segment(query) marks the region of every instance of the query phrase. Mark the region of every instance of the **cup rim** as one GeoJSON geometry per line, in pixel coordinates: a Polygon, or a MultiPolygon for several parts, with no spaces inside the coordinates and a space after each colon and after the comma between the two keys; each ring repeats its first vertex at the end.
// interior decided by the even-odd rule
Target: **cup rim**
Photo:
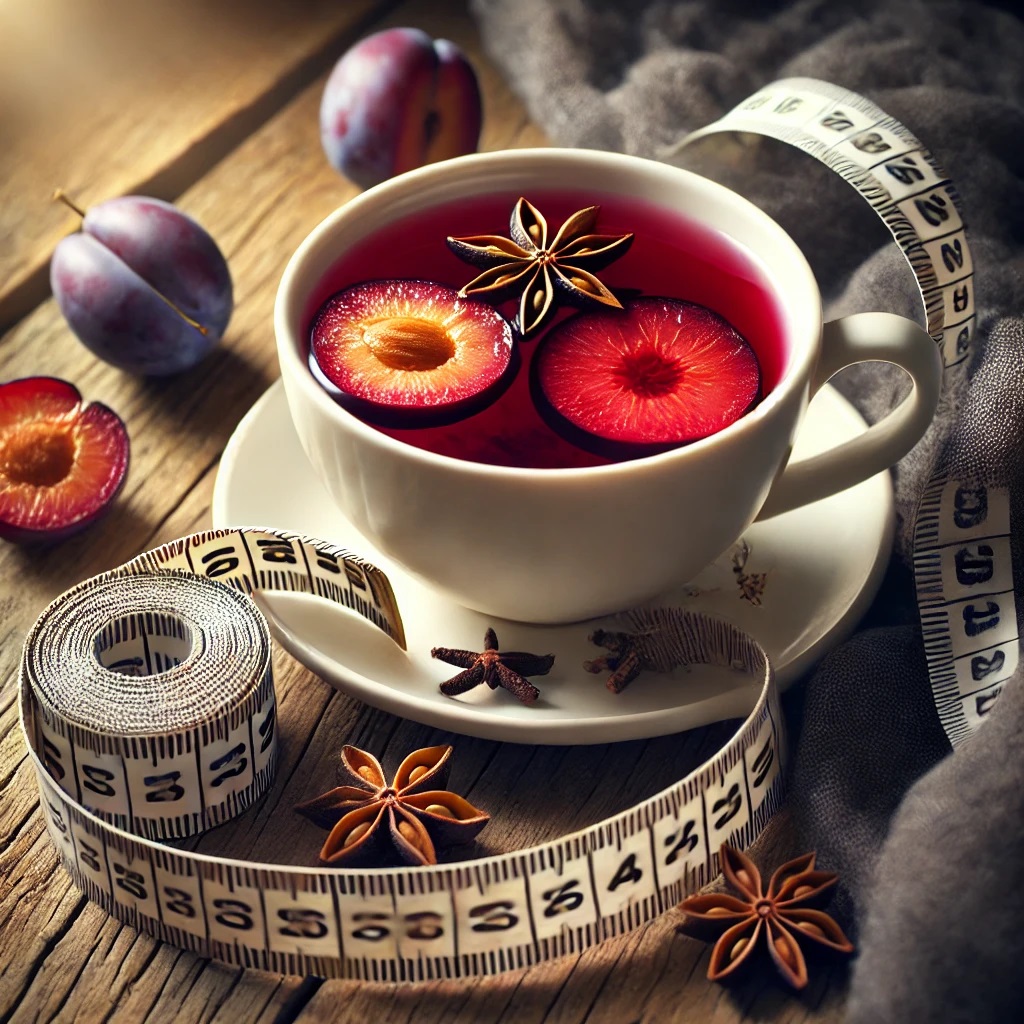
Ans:
{"type": "MultiPolygon", "coordinates": [[[[300,389],[303,403],[311,403],[319,414],[342,426],[373,448],[446,471],[511,480],[524,477],[578,481],[597,476],[629,475],[679,460],[690,460],[751,434],[809,380],[823,323],[821,298],[814,273],[794,239],[760,207],[725,186],[691,171],[649,158],[582,148],[541,147],[480,152],[440,161],[397,175],[361,192],[330,213],[308,233],[287,262],[277,289],[273,321],[281,376],[300,389]],[[656,454],[594,466],[546,468],[542,469],[490,464],[451,456],[414,446],[380,431],[334,401],[309,372],[305,350],[307,342],[299,323],[306,305],[306,297],[317,282],[303,282],[308,263],[315,262],[337,233],[339,226],[394,198],[408,199],[437,186],[453,175],[476,179],[490,172],[522,165],[524,173],[539,162],[567,170],[574,164],[686,181],[688,189],[704,193],[706,198],[730,205],[757,224],[788,256],[783,274],[778,264],[762,264],[774,292],[802,292],[800,308],[795,315],[785,303],[782,310],[787,319],[787,336],[798,336],[797,326],[804,320],[811,336],[799,350],[788,351],[781,379],[753,409],[716,433],[656,454]]],[[[426,207],[414,202],[401,215],[426,207]]]]}

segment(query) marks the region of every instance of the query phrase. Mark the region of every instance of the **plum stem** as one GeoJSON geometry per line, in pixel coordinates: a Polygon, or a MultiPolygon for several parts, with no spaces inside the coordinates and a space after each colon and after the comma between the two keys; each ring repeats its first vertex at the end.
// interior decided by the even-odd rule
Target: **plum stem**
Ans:
{"type": "MultiPolygon", "coordinates": [[[[158,290],[149,285],[153,292],[183,319],[187,323],[205,336],[209,333],[205,326],[184,312],[172,301],[158,290]]],[[[58,187],[54,191],[52,199],[63,203],[84,219],[87,212],[77,205],[66,193],[63,189],[58,187]]]]}
{"type": "Polygon", "coordinates": [[[65,193],[63,189],[58,187],[54,192],[52,198],[53,200],[62,202],[81,217],[84,218],[87,213],[81,208],[65,193]]]}

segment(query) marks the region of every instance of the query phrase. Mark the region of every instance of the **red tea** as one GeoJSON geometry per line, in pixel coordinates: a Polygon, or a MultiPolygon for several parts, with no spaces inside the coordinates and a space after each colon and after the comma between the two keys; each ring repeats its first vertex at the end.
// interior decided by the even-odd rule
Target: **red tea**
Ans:
{"type": "MultiPolygon", "coordinates": [[[[761,395],[768,393],[782,376],[785,354],[780,314],[766,272],[750,252],[722,234],[663,207],[637,199],[591,192],[543,190],[525,196],[546,218],[551,238],[565,219],[585,205],[601,206],[596,231],[601,234],[635,233],[630,249],[597,276],[619,296],[664,296],[704,305],[729,321],[752,346],[761,369],[761,395]]],[[[496,465],[536,468],[559,468],[601,465],[618,459],[584,450],[552,427],[535,406],[530,386],[530,363],[545,334],[574,311],[563,308],[540,334],[517,342],[522,362],[510,387],[489,406],[454,423],[441,426],[375,427],[390,436],[445,456],[496,465]]],[[[368,280],[401,278],[424,279],[459,288],[480,272],[451,253],[445,238],[485,234],[508,235],[509,217],[519,194],[504,192],[470,198],[410,215],[384,228],[352,247],[332,268],[322,294],[330,294],[368,280]]],[[[496,307],[510,319],[516,315],[515,299],[496,307]]]]}

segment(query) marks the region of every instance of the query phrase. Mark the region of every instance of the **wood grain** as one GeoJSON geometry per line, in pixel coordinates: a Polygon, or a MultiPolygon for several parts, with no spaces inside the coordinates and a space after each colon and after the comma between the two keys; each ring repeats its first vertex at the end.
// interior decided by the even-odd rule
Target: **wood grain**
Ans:
{"type": "MultiPolygon", "coordinates": [[[[52,300],[44,301],[2,340],[0,378],[51,373],[77,382],[87,398],[103,400],[125,417],[133,444],[128,486],[111,515],[83,536],[46,551],[0,545],[0,572],[6,582],[0,610],[0,1021],[136,1021],[325,1022],[330,1021],[513,1022],[840,1021],[845,969],[818,974],[803,997],[786,995],[767,975],[757,973],[731,994],[706,982],[707,948],[675,931],[680,916],[670,912],[639,931],[582,954],[494,978],[405,986],[302,979],[228,967],[167,946],[122,926],[82,898],[59,866],[42,826],[35,783],[26,760],[14,700],[21,638],[45,604],[66,588],[157,544],[210,526],[210,500],[220,454],[239,419],[277,375],[271,320],[276,285],[287,258],[311,227],[356,191],[325,164],[315,125],[322,76],[296,96],[181,195],[180,206],[207,226],[226,252],[236,284],[237,308],[222,347],[205,364],[178,378],[156,382],[135,379],[97,361],[69,334],[52,300]]],[[[291,808],[334,784],[339,746],[349,741],[378,753],[390,771],[406,751],[437,741],[456,743],[452,787],[493,813],[473,855],[519,849],[599,820],[666,786],[713,753],[730,734],[727,725],[656,740],[586,747],[533,747],[458,737],[374,710],[328,687],[281,650],[274,667],[280,707],[281,767],[270,795],[238,820],[188,844],[205,852],[297,864],[312,864],[324,835],[291,808]]],[[[545,140],[486,60],[461,3],[412,0],[376,24],[416,24],[465,47],[479,70],[485,98],[484,148],[544,144],[545,140]]],[[[777,819],[770,861],[790,838],[783,819],[777,819]]],[[[311,34],[305,53],[318,48],[311,34]]]]}
{"type": "Polygon", "coordinates": [[[0,315],[1,331],[36,306],[48,293],[48,262],[58,240],[78,227],[73,214],[49,200],[58,184],[87,206],[118,195],[137,193],[173,200],[338,57],[390,3],[385,0],[294,0],[286,5],[269,0],[147,0],[34,0],[30,3],[0,3],[0,149],[0,315]]]}

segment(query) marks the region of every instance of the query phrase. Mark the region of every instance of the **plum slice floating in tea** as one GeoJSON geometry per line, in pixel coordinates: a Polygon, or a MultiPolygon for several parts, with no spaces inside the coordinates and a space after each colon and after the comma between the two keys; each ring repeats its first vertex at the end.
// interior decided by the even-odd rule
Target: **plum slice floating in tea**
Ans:
{"type": "Polygon", "coordinates": [[[460,298],[455,290],[433,282],[412,280],[384,280],[358,284],[331,297],[318,312],[311,331],[312,354],[317,368],[336,399],[369,421],[404,420],[426,422],[444,415],[463,416],[497,397],[511,379],[514,350],[511,325],[500,313],[485,303],[460,298]]]}
{"type": "Polygon", "coordinates": [[[628,301],[623,309],[579,314],[554,327],[541,343],[534,360],[534,388],[543,411],[553,415],[553,425],[570,431],[579,444],[656,450],[698,440],[726,428],[754,405],[760,396],[761,373],[753,348],[723,317],[701,305],[667,298],[649,297],[628,301]]]}

